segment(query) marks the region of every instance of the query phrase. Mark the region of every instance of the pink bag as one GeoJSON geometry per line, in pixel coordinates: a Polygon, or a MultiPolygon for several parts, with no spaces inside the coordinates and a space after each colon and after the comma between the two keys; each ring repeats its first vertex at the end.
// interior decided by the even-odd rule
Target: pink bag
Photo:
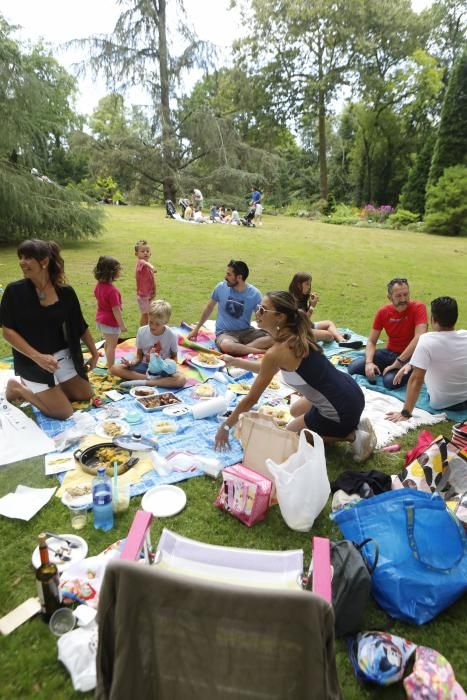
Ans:
{"type": "Polygon", "coordinates": [[[261,474],[241,464],[237,464],[226,468],[222,471],[223,483],[215,502],[215,506],[228,512],[249,527],[264,519],[267,514],[272,486],[272,481],[261,474]]]}

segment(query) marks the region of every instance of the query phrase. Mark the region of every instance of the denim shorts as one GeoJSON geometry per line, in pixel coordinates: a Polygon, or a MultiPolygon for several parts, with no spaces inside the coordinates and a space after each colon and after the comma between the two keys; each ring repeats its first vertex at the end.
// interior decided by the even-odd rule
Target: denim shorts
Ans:
{"type": "Polygon", "coordinates": [[[99,331],[103,334],[114,335],[119,335],[121,330],[119,326],[110,326],[97,322],[96,321],[96,326],[99,331]]]}
{"type": "Polygon", "coordinates": [[[132,367],[131,366],[131,371],[139,373],[148,377],[165,377],[174,376],[168,374],[164,371],[158,374],[153,374],[148,371],[148,363],[142,361],[132,367]]]}

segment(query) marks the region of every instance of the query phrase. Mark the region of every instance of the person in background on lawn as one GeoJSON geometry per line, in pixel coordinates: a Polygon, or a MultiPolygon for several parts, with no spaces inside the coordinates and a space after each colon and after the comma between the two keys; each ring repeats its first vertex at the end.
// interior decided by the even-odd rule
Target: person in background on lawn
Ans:
{"type": "Polygon", "coordinates": [[[259,362],[224,357],[226,363],[259,373],[249,392],[240,402],[216,433],[215,444],[216,449],[224,449],[229,444],[229,433],[241,414],[252,409],[279,370],[285,382],[303,396],[292,405],[291,411],[294,418],[287,426],[288,430],[299,432],[306,427],[321,435],[326,442],[344,441],[350,443],[355,461],[362,462],[370,456],[376,445],[376,439],[370,420],[361,418],[365,403],[363,392],[356,382],[347,374],[340,371],[329,361],[316,341],[306,313],[298,308],[294,298],[288,291],[268,292],[257,307],[256,314],[258,327],[265,330],[272,338],[274,343],[259,362]]]}
{"type": "Polygon", "coordinates": [[[230,224],[240,225],[241,221],[240,220],[240,216],[237,209],[233,207],[230,224]]]}
{"type": "Polygon", "coordinates": [[[448,296],[435,298],[431,303],[431,323],[433,331],[421,335],[409,363],[405,364],[395,376],[394,384],[399,385],[406,374],[410,373],[403,410],[389,413],[385,416],[393,423],[410,419],[423,384],[426,383],[431,407],[436,410],[467,410],[467,330],[454,330],[458,317],[458,308],[456,300],[448,296]]]}
{"type": "Polygon", "coordinates": [[[135,271],[137,300],[141,315],[140,318],[140,326],[148,324],[148,316],[149,306],[156,294],[156,285],[155,276],[157,271],[149,261],[151,254],[151,250],[146,240],[139,240],[135,246],[135,253],[137,260],[135,271]]]}
{"type": "Polygon", "coordinates": [[[196,188],[192,190],[192,201],[193,209],[201,211],[203,207],[203,196],[200,190],[196,188]]]}
{"type": "MultiPolygon", "coordinates": [[[[311,290],[312,275],[307,272],[299,272],[294,275],[289,286],[289,291],[296,301],[298,308],[302,310],[310,317],[311,317],[319,300],[319,295],[311,290]]],[[[334,340],[339,343],[347,342],[351,336],[347,334],[340,334],[333,322],[329,320],[316,322],[310,321],[314,332],[315,339],[319,341],[330,342],[334,340]]]]}
{"type": "Polygon", "coordinates": [[[94,276],[97,281],[94,292],[97,301],[96,324],[98,329],[103,335],[105,342],[104,348],[109,371],[115,362],[115,351],[120,333],[128,331],[122,317],[122,305],[121,294],[113,282],[120,276],[121,265],[113,256],[100,256],[94,270],[94,276]]]}
{"type": "Polygon", "coordinates": [[[184,386],[186,380],[183,374],[177,371],[177,359],[178,339],[176,335],[167,325],[171,316],[171,306],[166,300],[156,300],[151,303],[149,310],[149,323],[139,328],[136,338],[136,345],[137,351],[135,359],[131,361],[123,358],[120,364],[114,364],[111,370],[112,374],[126,380],[140,380],[147,377],[146,385],[157,386],[167,388],[180,388],[184,386]],[[155,371],[152,373],[152,363],[156,364],[155,371]]]}
{"type": "Polygon", "coordinates": [[[261,202],[257,202],[255,206],[255,209],[254,222],[256,226],[261,226],[263,225],[262,218],[263,206],[261,202]]]}
{"type": "Polygon", "coordinates": [[[193,330],[187,335],[188,339],[196,340],[200,328],[210,316],[218,303],[218,314],[216,322],[216,343],[221,351],[230,355],[239,356],[251,353],[262,353],[271,346],[273,341],[267,332],[251,326],[251,315],[261,300],[261,294],[257,288],[245,281],[249,275],[249,269],[246,263],[242,261],[232,260],[228,263],[223,283],[219,282],[213,291],[210,299],[203,311],[200,319],[193,330]]]}
{"type": "MultiPolygon", "coordinates": [[[[384,386],[388,389],[398,388],[399,384],[394,383],[395,378],[402,366],[408,363],[420,337],[427,329],[427,314],[425,305],[421,302],[410,300],[409,284],[406,278],[394,278],[387,284],[387,296],[391,303],[387,304],[378,310],[373,322],[373,326],[367,342],[365,356],[355,359],[348,367],[349,374],[356,374],[365,375],[370,382],[374,383],[376,374],[382,374],[384,386]],[[383,349],[376,349],[377,342],[383,328],[388,338],[387,347],[383,349]]],[[[410,369],[400,380],[401,387],[406,384],[410,375],[410,369]]]]}
{"type": "Polygon", "coordinates": [[[258,188],[254,186],[251,190],[251,197],[250,206],[256,206],[256,205],[261,203],[261,192],[258,188]]]}
{"type": "Polygon", "coordinates": [[[77,296],[73,288],[65,283],[64,264],[57,242],[37,239],[22,241],[17,250],[20,265],[24,278],[7,285],[0,303],[0,322],[5,340],[12,346],[15,373],[18,378],[7,381],[6,396],[8,401],[27,401],[49,417],[63,420],[69,418],[73,413],[71,402],[91,400],[93,391],[86,374],[97,365],[98,353],[87,324],[83,317],[77,296]],[[85,366],[81,349],[81,341],[87,346],[91,356],[85,366]]]}

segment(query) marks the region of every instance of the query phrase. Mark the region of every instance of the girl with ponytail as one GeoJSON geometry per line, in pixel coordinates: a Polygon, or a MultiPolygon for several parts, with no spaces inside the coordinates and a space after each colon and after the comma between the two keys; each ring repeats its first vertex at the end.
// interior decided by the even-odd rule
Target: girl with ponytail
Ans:
{"type": "MultiPolygon", "coordinates": [[[[294,275],[289,286],[289,291],[296,303],[298,308],[303,310],[310,319],[319,301],[319,297],[317,293],[311,291],[312,274],[306,272],[299,272],[294,275]]],[[[342,334],[339,332],[334,322],[329,320],[318,321],[314,322],[310,320],[311,325],[314,331],[316,340],[324,342],[332,342],[334,339],[338,344],[350,340],[350,335],[346,333],[342,334]]]]}
{"type": "Polygon", "coordinates": [[[326,357],[317,343],[307,313],[298,307],[294,298],[289,292],[276,291],[265,294],[256,311],[257,326],[272,336],[274,343],[266,352],[261,362],[254,362],[223,355],[226,364],[259,373],[250,390],[219,429],[216,435],[216,449],[227,449],[229,445],[229,432],[243,412],[248,411],[255,405],[277,372],[281,370],[284,381],[303,396],[293,404],[291,411],[294,418],[286,428],[299,433],[304,428],[310,429],[322,436],[325,442],[345,441],[351,444],[355,461],[362,462],[370,456],[376,445],[376,439],[370,421],[366,419],[360,420],[365,401],[361,389],[351,376],[337,369],[326,357]]]}

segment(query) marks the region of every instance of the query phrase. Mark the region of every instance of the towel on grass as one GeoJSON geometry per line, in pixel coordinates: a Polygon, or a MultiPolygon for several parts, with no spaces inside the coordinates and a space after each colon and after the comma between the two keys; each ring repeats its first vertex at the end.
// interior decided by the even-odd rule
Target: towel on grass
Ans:
{"type": "MultiPolygon", "coordinates": [[[[393,397],[398,399],[398,406],[401,401],[400,409],[405,401],[406,395],[406,387],[399,388],[391,390],[387,389],[383,384],[383,380],[379,375],[376,379],[376,384],[371,384],[363,375],[353,375],[354,379],[359,383],[362,388],[371,390],[372,392],[384,394],[389,397],[393,397]]],[[[423,384],[418,398],[416,404],[416,408],[437,416],[441,411],[432,408],[429,403],[429,395],[425,384],[423,384]]],[[[445,416],[445,420],[449,420],[459,422],[467,420],[467,409],[455,411],[444,408],[442,412],[445,416]]]]}
{"type": "Polygon", "coordinates": [[[412,418],[406,421],[394,423],[386,419],[386,413],[393,411],[400,411],[404,404],[397,398],[388,393],[383,394],[361,387],[365,397],[365,408],[363,414],[364,417],[368,417],[372,423],[377,439],[377,448],[380,448],[391,443],[394,439],[422,425],[432,425],[446,420],[446,413],[441,413],[434,415],[424,410],[417,408],[414,410],[412,418]]]}

